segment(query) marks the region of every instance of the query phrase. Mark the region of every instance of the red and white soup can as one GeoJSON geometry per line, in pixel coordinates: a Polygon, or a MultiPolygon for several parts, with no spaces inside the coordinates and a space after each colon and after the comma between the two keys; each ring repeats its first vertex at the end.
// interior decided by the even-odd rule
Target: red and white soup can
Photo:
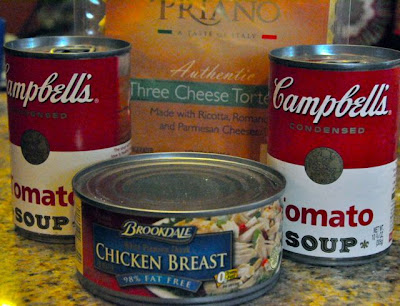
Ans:
{"type": "Polygon", "coordinates": [[[288,181],[283,199],[284,211],[284,245],[285,256],[303,262],[320,265],[355,265],[375,260],[387,252],[392,242],[396,184],[399,98],[400,52],[394,50],[367,46],[335,45],[306,45],[276,49],[270,52],[271,65],[268,149],[268,164],[282,172],[288,181]]]}
{"type": "Polygon", "coordinates": [[[17,232],[28,238],[45,242],[74,242],[74,199],[71,180],[76,172],[94,162],[130,154],[129,78],[130,44],[124,41],[105,38],[61,36],[21,39],[5,44],[8,110],[11,151],[12,179],[11,183],[14,220],[17,232]]]}

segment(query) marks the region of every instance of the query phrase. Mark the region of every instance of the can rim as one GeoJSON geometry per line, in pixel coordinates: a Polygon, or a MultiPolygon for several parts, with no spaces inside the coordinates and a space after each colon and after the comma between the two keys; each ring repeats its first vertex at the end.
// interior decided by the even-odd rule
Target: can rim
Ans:
{"type": "Polygon", "coordinates": [[[126,41],[112,38],[89,36],[42,36],[40,37],[24,38],[11,41],[4,44],[4,49],[6,53],[12,54],[17,56],[31,58],[72,59],[101,58],[121,55],[130,52],[131,44],[126,41]],[[36,48],[45,46],[54,47],[64,47],[75,44],[78,45],[89,44],[93,44],[96,46],[108,47],[110,50],[104,51],[84,53],[85,52],[77,53],[53,53],[41,51],[36,48]]]}
{"type": "Polygon", "coordinates": [[[79,197],[81,201],[92,206],[109,211],[131,215],[147,217],[158,217],[162,218],[171,217],[200,217],[216,216],[236,213],[250,210],[265,206],[280,199],[285,191],[286,183],[285,177],[278,171],[262,163],[238,157],[219,154],[180,152],[166,152],[162,153],[154,153],[134,155],[127,156],[105,161],[99,162],[87,167],[76,173],[72,180],[72,184],[75,194],[79,197]],[[79,187],[84,176],[89,174],[100,167],[106,167],[120,163],[127,163],[133,159],[138,162],[142,161],[161,160],[166,158],[171,159],[184,159],[188,160],[193,159],[213,160],[255,168],[264,171],[277,180],[276,184],[280,186],[279,190],[267,198],[260,200],[233,206],[228,208],[215,208],[196,210],[164,210],[148,208],[141,208],[129,207],[115,203],[102,199],[95,198],[93,195],[87,194],[79,187]]]}
{"type": "Polygon", "coordinates": [[[358,45],[330,44],[323,44],[319,45],[298,45],[285,47],[274,49],[269,52],[269,59],[273,62],[291,67],[325,70],[344,71],[364,71],[388,69],[400,66],[400,51],[392,49],[374,46],[358,45]],[[377,60],[369,62],[363,61],[351,61],[346,62],[334,61],[327,61],[321,62],[317,61],[305,60],[299,56],[319,56],[323,55],[330,56],[334,56],[339,54],[348,55],[349,59],[366,57],[377,60]]]}

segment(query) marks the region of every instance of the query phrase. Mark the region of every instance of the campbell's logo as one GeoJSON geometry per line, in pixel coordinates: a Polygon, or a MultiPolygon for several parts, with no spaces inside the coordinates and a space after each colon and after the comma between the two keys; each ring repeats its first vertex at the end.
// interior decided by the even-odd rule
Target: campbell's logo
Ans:
{"type": "Polygon", "coordinates": [[[125,237],[131,237],[136,236],[156,240],[166,241],[174,243],[189,243],[193,239],[196,232],[197,228],[193,226],[179,226],[151,225],[144,225],[140,224],[133,220],[129,220],[124,223],[121,231],[120,236],[125,237]]]}
{"type": "Polygon", "coordinates": [[[248,21],[253,22],[272,23],[279,19],[281,13],[278,5],[272,1],[221,1],[213,2],[206,0],[196,2],[184,0],[177,1],[159,0],[151,0],[160,4],[159,11],[159,20],[165,20],[174,18],[181,20],[192,20],[206,26],[213,26],[218,24],[222,21],[235,22],[248,21]]]}
{"type": "MultiPolygon", "coordinates": [[[[42,84],[35,83],[33,80],[28,83],[24,83],[8,79],[6,88],[7,94],[10,97],[22,101],[25,109],[28,105],[28,103],[36,100],[41,103],[48,101],[53,104],[58,103],[66,104],[67,103],[90,103],[95,100],[91,97],[91,85],[85,83],[92,78],[92,75],[87,73],[74,73],[68,83],[64,84],[60,84],[52,85],[60,76],[56,71],[46,78],[42,84]]],[[[9,65],[6,65],[6,74],[9,70],[9,65]]]]}
{"type": "Polygon", "coordinates": [[[337,98],[330,95],[323,97],[301,96],[292,93],[286,94],[285,90],[289,89],[295,82],[294,78],[290,77],[286,77],[280,80],[274,79],[275,88],[273,94],[273,108],[296,114],[314,116],[313,123],[318,124],[322,118],[333,116],[340,118],[347,115],[352,118],[359,117],[368,117],[390,115],[391,111],[387,110],[387,97],[384,93],[388,91],[390,86],[384,83],[374,85],[369,94],[364,96],[357,96],[361,88],[358,84],[348,89],[346,93],[341,97],[337,98]]]}

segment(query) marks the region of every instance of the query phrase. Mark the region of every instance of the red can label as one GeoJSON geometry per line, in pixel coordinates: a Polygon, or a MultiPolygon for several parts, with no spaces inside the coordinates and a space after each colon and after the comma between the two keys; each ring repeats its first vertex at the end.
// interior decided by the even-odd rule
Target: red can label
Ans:
{"type": "Polygon", "coordinates": [[[28,58],[7,54],[6,61],[8,108],[12,166],[12,190],[14,209],[14,221],[17,226],[34,233],[54,235],[73,235],[73,209],[74,201],[71,183],[72,177],[78,170],[94,162],[110,158],[129,154],[130,150],[129,142],[130,136],[128,101],[129,90],[125,95],[124,90],[128,87],[127,79],[120,76],[120,65],[118,57],[113,57],[71,60],[28,58]]]}
{"type": "Polygon", "coordinates": [[[388,248],[392,241],[393,218],[397,160],[396,156],[399,94],[399,68],[375,71],[334,71],[289,67],[272,62],[270,91],[268,153],[268,163],[279,170],[286,176],[287,186],[284,198],[284,248],[294,253],[311,256],[330,258],[350,258],[367,256],[378,253],[388,248]]]}

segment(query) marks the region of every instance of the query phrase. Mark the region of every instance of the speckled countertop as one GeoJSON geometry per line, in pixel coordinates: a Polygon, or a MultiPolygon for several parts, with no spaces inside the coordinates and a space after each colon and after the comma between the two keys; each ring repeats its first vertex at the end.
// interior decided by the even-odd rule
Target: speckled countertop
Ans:
{"type": "MultiPolygon", "coordinates": [[[[24,239],[16,234],[13,227],[10,186],[10,165],[7,120],[7,112],[4,93],[0,93],[0,305],[109,305],[100,299],[93,296],[82,288],[75,275],[74,246],[70,245],[45,244],[24,239]]],[[[397,210],[395,224],[394,244],[387,255],[378,261],[361,266],[333,268],[319,267],[296,263],[285,259],[282,264],[282,275],[276,287],[268,294],[250,303],[252,305],[342,305],[346,304],[357,305],[400,305],[400,211],[399,202],[400,192],[397,192],[397,210]]]]}

